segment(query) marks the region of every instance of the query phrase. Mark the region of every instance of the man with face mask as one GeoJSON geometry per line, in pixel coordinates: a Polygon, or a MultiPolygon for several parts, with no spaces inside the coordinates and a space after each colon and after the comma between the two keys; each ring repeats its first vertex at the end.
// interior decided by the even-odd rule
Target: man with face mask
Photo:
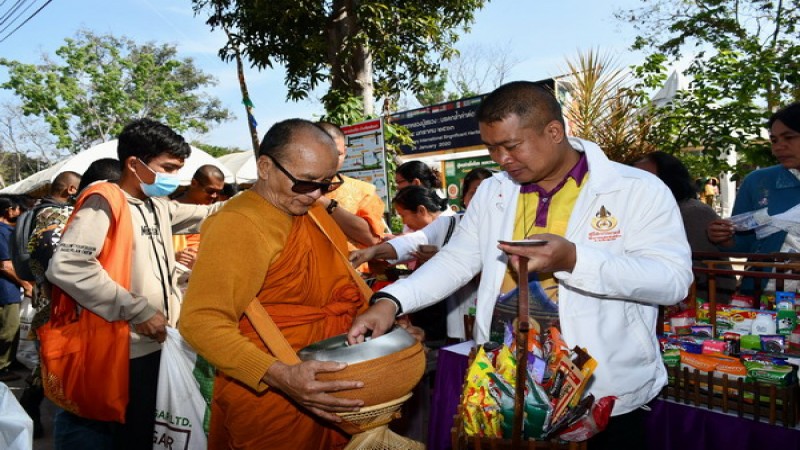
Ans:
{"type": "Polygon", "coordinates": [[[13,358],[12,351],[13,344],[20,325],[20,306],[21,298],[20,287],[24,290],[25,296],[31,296],[32,284],[23,280],[17,276],[12,264],[10,248],[12,244],[12,234],[17,218],[20,214],[20,207],[9,198],[3,197],[0,200],[0,381],[12,381],[20,378],[20,376],[11,371],[9,367],[13,358]]]}
{"type": "Polygon", "coordinates": [[[161,345],[166,336],[166,326],[179,315],[180,293],[175,284],[175,262],[171,234],[198,233],[200,221],[223,205],[195,205],[179,203],[166,198],[179,184],[177,173],[192,150],[183,138],[167,126],[149,119],[139,119],[127,125],[120,134],[117,150],[122,172],[118,183],[95,183],[82,192],[47,272],[48,279],[88,310],[108,321],[127,321],[130,325],[129,399],[124,424],[89,420],[68,412],[58,413],[55,422],[56,448],[80,448],[139,449],[152,447],[155,404],[161,345]],[[104,262],[110,261],[109,256],[131,261],[129,286],[116,281],[104,262]],[[121,233],[132,233],[132,245],[122,248],[113,245],[121,233]]]}

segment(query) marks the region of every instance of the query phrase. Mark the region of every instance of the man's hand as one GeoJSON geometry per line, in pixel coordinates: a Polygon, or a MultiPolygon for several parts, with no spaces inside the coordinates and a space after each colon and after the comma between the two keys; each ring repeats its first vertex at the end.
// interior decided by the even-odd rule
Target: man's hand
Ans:
{"type": "Polygon", "coordinates": [[[735,231],[733,223],[729,220],[722,219],[718,219],[709,223],[707,230],[707,236],[710,242],[718,246],[729,247],[734,245],[734,239],[735,231]]]}
{"type": "Polygon", "coordinates": [[[23,295],[26,297],[32,298],[33,296],[33,284],[27,281],[23,280],[21,280],[21,286],[23,290],[23,295]]]}
{"type": "Polygon", "coordinates": [[[182,250],[176,253],[176,262],[180,263],[192,270],[192,268],[197,256],[197,253],[195,249],[190,247],[187,247],[182,250]]]}
{"type": "Polygon", "coordinates": [[[164,314],[159,311],[156,314],[146,321],[139,324],[134,325],[134,329],[137,333],[151,338],[162,344],[166,338],[166,328],[167,322],[164,314]]]}
{"type": "Polygon", "coordinates": [[[396,319],[397,326],[404,329],[418,341],[421,343],[425,343],[425,332],[422,328],[412,325],[408,317],[409,316],[404,315],[396,319]]]}
{"type": "Polygon", "coordinates": [[[374,259],[377,251],[377,245],[369,247],[352,251],[349,255],[349,260],[352,266],[357,268],[362,264],[366,262],[370,261],[374,259]]]}
{"type": "Polygon", "coordinates": [[[372,337],[377,337],[383,334],[393,326],[397,312],[397,308],[393,302],[389,300],[379,300],[364,313],[355,318],[347,337],[349,344],[363,343],[366,335],[371,329],[372,333],[372,337]]]}
{"type": "Polygon", "coordinates": [[[411,253],[412,256],[417,260],[418,266],[423,264],[429,260],[438,253],[439,249],[433,245],[420,245],[417,251],[411,253]]]}
{"type": "Polygon", "coordinates": [[[295,365],[289,365],[279,362],[272,364],[263,378],[264,382],[279,390],[316,415],[322,418],[336,423],[341,422],[341,418],[333,413],[340,412],[351,412],[358,411],[363,405],[363,400],[339,398],[333,396],[328,393],[364,387],[362,381],[319,381],[315,378],[317,373],[326,372],[337,372],[348,366],[344,363],[328,361],[324,362],[311,360],[295,365]]]}
{"type": "Polygon", "coordinates": [[[527,237],[526,239],[531,239],[546,240],[548,244],[537,246],[526,246],[498,244],[498,248],[512,256],[510,259],[513,267],[517,270],[520,255],[528,258],[528,270],[532,272],[550,272],[563,271],[570,272],[574,269],[576,262],[576,250],[574,244],[561,236],[550,234],[538,234],[527,237]]]}

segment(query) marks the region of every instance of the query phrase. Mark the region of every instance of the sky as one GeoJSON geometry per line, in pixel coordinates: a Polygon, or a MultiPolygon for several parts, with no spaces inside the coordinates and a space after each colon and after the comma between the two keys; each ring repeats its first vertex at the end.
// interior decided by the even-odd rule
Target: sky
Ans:
{"type": "MultiPolygon", "coordinates": [[[[193,15],[191,0],[54,0],[35,17],[0,44],[0,56],[30,64],[41,62],[43,53],[51,55],[80,29],[88,29],[99,34],[109,33],[130,38],[140,44],[151,41],[176,45],[180,58],[191,57],[198,67],[218,80],[218,84],[207,89],[207,93],[218,97],[226,107],[236,115],[235,119],[217,126],[205,135],[186,133],[188,139],[225,147],[250,148],[246,116],[241,100],[235,64],[221,62],[216,53],[226,40],[222,31],[212,31],[205,23],[205,17],[193,15]]],[[[617,21],[612,14],[616,9],[640,6],[641,0],[562,0],[558,2],[526,0],[492,0],[478,13],[469,33],[463,34],[457,48],[464,50],[471,48],[504,48],[515,63],[506,80],[538,80],[562,74],[566,58],[573,58],[581,51],[596,49],[615,57],[621,67],[641,62],[643,56],[628,50],[636,34],[632,26],[617,21]]],[[[314,120],[324,113],[317,99],[325,92],[320,92],[305,101],[287,101],[282,69],[265,70],[247,69],[245,74],[261,136],[273,122],[292,117],[300,117],[314,120]]],[[[0,102],[14,97],[7,91],[0,91],[0,102]]],[[[4,69],[0,69],[0,83],[8,78],[4,69]]],[[[36,0],[37,8],[45,0],[36,0]]]]}

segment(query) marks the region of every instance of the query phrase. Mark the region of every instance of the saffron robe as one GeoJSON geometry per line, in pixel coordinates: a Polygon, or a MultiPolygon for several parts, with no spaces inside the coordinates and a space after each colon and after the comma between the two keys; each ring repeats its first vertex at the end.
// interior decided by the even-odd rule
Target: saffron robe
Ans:
{"type": "Polygon", "coordinates": [[[348,439],[335,428],[293,403],[280,392],[271,390],[261,379],[275,360],[242,313],[256,296],[295,350],[329,337],[347,332],[354,317],[366,304],[341,252],[347,252],[346,238],[322,207],[314,207],[311,211],[330,236],[330,240],[310,216],[288,216],[251,190],[231,200],[220,212],[206,220],[201,231],[203,238],[184,303],[179,327],[186,340],[219,370],[213,394],[209,449],[283,449],[290,450],[343,448],[348,439]]]}

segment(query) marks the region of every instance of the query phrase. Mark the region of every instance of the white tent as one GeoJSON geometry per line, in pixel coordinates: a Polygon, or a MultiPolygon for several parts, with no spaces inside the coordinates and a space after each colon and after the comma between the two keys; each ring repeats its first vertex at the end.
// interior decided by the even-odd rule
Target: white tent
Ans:
{"type": "Polygon", "coordinates": [[[651,102],[657,107],[663,106],[669,103],[676,95],[678,91],[685,90],[689,88],[688,80],[678,71],[674,70],[670,75],[660,90],[652,97],[651,102]]]}
{"type": "Polygon", "coordinates": [[[255,157],[253,151],[243,151],[222,155],[216,159],[227,167],[234,175],[236,184],[253,184],[257,179],[257,170],[255,157]]]}
{"type": "MultiPolygon", "coordinates": [[[[117,139],[99,144],[59,162],[48,168],[34,174],[25,179],[6,187],[0,191],[3,194],[26,194],[40,189],[50,184],[57,175],[65,171],[71,171],[81,174],[96,160],[106,158],[118,159],[117,154],[117,139]]],[[[182,185],[188,185],[197,169],[203,165],[210,164],[219,168],[225,176],[225,182],[234,183],[234,178],[232,172],[213,157],[201,149],[191,146],[191,156],[186,159],[184,167],[178,173],[182,185]]]]}

